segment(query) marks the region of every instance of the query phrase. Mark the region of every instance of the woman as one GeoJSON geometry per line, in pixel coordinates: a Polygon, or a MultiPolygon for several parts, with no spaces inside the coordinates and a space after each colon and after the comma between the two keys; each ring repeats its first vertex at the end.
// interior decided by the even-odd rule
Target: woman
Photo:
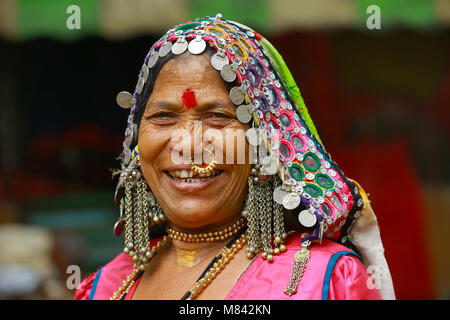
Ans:
{"type": "MultiPolygon", "coordinates": [[[[218,15],[184,23],[168,31],[150,50],[142,67],[134,94],[120,93],[117,100],[121,107],[131,108],[122,156],[122,168],[115,200],[121,204],[121,216],[115,227],[116,235],[124,229],[125,251],[82,282],[74,296],[78,299],[381,299],[380,293],[373,285],[359,254],[338,243],[349,243],[347,239],[351,225],[360,214],[364,223],[355,225],[359,231],[354,237],[367,261],[386,267],[377,225],[364,192],[356,183],[344,176],[325,150],[309,116],[298,89],[281,57],[266,39],[247,27],[235,22],[224,20],[218,15]],[[357,237],[369,229],[374,235],[369,239],[374,246],[365,246],[366,237],[357,237]]],[[[387,298],[393,297],[389,287],[387,298]]]]}

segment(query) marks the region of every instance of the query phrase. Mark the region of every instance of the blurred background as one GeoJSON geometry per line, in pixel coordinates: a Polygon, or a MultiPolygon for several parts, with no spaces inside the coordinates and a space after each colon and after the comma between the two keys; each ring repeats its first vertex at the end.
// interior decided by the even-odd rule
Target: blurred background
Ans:
{"type": "Polygon", "coordinates": [[[188,19],[221,13],[225,19],[239,21],[253,28],[271,41],[282,55],[295,78],[327,150],[347,175],[358,181],[370,195],[379,223],[397,297],[401,299],[450,299],[450,293],[450,19],[450,0],[126,0],[0,0],[0,299],[72,299],[74,291],[67,288],[69,265],[79,265],[82,278],[109,261],[121,251],[122,239],[113,237],[112,228],[118,216],[118,208],[113,201],[116,180],[112,180],[111,169],[120,167],[118,160],[128,112],[116,106],[115,95],[122,90],[133,91],[141,65],[151,45],[169,28],[188,19]],[[367,22],[373,12],[366,13],[370,4],[380,7],[381,29],[368,29],[367,22]],[[80,8],[80,29],[68,30],[66,22],[74,11],[65,11],[74,3],[80,8]]]}

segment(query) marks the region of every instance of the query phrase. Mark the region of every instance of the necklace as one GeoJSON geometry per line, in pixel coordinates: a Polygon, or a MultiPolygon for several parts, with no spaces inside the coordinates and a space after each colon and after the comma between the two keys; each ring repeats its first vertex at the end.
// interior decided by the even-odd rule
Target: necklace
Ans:
{"type": "MultiPolygon", "coordinates": [[[[211,261],[188,292],[186,292],[180,300],[191,300],[198,296],[215,278],[244,246],[247,240],[245,234],[246,228],[241,228],[227,244],[211,261]]],[[[135,268],[131,274],[127,277],[117,291],[113,295],[109,300],[123,300],[135,283],[142,275],[144,271],[135,268]]],[[[167,242],[167,235],[155,246],[155,252],[153,258],[167,242]]]]}
{"type": "MultiPolygon", "coordinates": [[[[145,269],[144,270],[140,269],[137,267],[135,267],[130,275],[129,274],[125,280],[124,280],[122,284],[111,297],[110,300],[122,300],[133,286],[134,284],[137,280],[143,273],[145,269]]],[[[156,255],[167,242],[169,237],[165,236],[164,236],[162,240],[157,243],[152,249],[151,252],[152,254],[150,258],[151,259],[156,255]]]]}
{"type": "Polygon", "coordinates": [[[216,257],[214,257],[191,288],[180,300],[191,300],[196,298],[214,279],[225,267],[232,259],[243,247],[246,243],[246,235],[244,234],[245,230],[241,229],[225,247],[219,253],[216,257]]]}
{"type": "Polygon", "coordinates": [[[207,242],[222,241],[233,236],[235,234],[245,226],[245,222],[243,218],[241,218],[231,226],[220,231],[206,233],[194,234],[190,234],[177,231],[169,227],[167,228],[168,238],[175,240],[179,240],[190,243],[197,242],[195,243],[203,242],[207,242]]]}

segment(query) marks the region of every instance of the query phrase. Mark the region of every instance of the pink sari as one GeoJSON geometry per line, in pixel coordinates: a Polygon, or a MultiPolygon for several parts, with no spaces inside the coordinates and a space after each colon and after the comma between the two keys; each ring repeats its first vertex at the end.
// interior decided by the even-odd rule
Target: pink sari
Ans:
{"type": "MultiPolygon", "coordinates": [[[[300,238],[298,234],[291,234],[286,241],[287,251],[280,255],[274,257],[274,262],[270,263],[258,256],[240,276],[226,297],[225,300],[331,300],[378,300],[382,298],[373,285],[365,267],[356,254],[344,246],[328,240],[324,240],[321,245],[313,244],[310,248],[311,255],[296,294],[289,296],[283,293],[289,281],[295,253],[300,249],[300,238]]],[[[75,300],[102,300],[109,299],[122,283],[122,282],[133,269],[132,259],[126,253],[121,253],[113,260],[82,281],[75,294],[75,300]]],[[[125,298],[126,300],[131,299],[139,282],[140,278],[131,289],[125,298]]],[[[159,239],[155,239],[150,244],[154,245],[159,239]]]]}

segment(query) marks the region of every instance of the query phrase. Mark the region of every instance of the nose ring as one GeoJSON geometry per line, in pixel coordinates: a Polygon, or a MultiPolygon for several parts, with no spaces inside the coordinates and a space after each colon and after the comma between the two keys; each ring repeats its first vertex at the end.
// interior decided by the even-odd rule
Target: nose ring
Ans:
{"type": "Polygon", "coordinates": [[[204,163],[203,162],[201,166],[197,166],[191,158],[191,170],[195,172],[195,173],[202,174],[209,173],[213,171],[217,163],[218,162],[214,159],[214,155],[210,150],[203,148],[202,147],[202,151],[204,150],[208,152],[212,158],[212,161],[208,164],[204,163]]]}

